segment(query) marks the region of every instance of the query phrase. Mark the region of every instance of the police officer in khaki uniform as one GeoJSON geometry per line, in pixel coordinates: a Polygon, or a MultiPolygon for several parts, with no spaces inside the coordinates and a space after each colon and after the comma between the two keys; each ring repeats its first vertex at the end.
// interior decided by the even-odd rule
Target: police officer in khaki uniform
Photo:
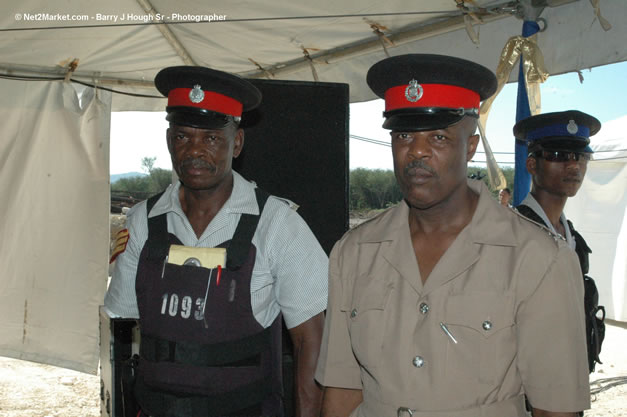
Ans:
{"type": "Polygon", "coordinates": [[[315,377],[324,387],[323,416],[505,417],[526,416],[523,393],[530,397],[534,416],[571,416],[590,405],[586,355],[583,307],[583,289],[576,254],[561,240],[510,210],[502,210],[482,182],[466,179],[467,163],[475,153],[479,138],[475,135],[479,103],[495,92],[496,82],[493,72],[470,61],[445,56],[416,54],[388,58],[372,66],[366,79],[375,93],[386,100],[384,128],[391,130],[395,174],[405,201],[347,233],[336,245],[330,257],[330,294],[322,346],[315,377]]]}

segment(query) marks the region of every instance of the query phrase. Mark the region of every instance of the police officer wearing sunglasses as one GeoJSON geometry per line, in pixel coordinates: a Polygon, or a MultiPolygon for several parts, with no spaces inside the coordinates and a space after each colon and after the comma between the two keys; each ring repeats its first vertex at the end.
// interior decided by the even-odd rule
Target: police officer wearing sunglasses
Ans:
{"type": "Polygon", "coordinates": [[[514,127],[514,134],[517,139],[527,141],[529,151],[526,166],[532,178],[532,190],[517,208],[525,214],[530,208],[551,231],[564,237],[570,246],[575,249],[577,245],[572,231],[563,212],[568,197],[574,197],[581,186],[592,152],[589,146],[590,137],[599,131],[601,124],[596,118],[582,112],[570,110],[562,112],[548,113],[530,117],[520,121],[514,127]]]}
{"type": "Polygon", "coordinates": [[[588,352],[588,366],[590,372],[594,371],[595,363],[600,363],[599,355],[604,334],[603,318],[597,317],[604,308],[598,305],[598,294],[593,280],[586,275],[589,269],[588,257],[591,250],[583,238],[574,228],[563,212],[567,199],[576,195],[583,181],[593,151],[589,146],[590,138],[600,130],[601,124],[596,118],[580,111],[569,111],[548,113],[530,117],[520,121],[514,127],[514,134],[517,139],[527,141],[529,151],[526,166],[532,178],[532,190],[516,209],[525,216],[545,226],[553,232],[563,237],[571,248],[577,253],[584,278],[586,325],[588,352]]]}

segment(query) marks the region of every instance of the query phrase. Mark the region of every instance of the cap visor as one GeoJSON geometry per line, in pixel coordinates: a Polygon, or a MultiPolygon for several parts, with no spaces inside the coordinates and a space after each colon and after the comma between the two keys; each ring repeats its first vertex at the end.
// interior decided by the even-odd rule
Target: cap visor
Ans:
{"type": "Polygon", "coordinates": [[[578,151],[589,152],[593,151],[588,147],[589,141],[583,138],[569,137],[556,137],[552,138],[536,141],[538,145],[544,149],[549,150],[557,150],[578,151]]]}
{"type": "Polygon", "coordinates": [[[385,121],[382,127],[393,131],[426,131],[442,129],[452,125],[460,121],[464,118],[464,115],[455,114],[447,112],[440,112],[433,114],[402,114],[390,115],[385,121]]]}
{"type": "Polygon", "coordinates": [[[186,110],[168,110],[166,120],[173,124],[178,125],[204,129],[222,129],[229,123],[230,119],[228,116],[213,112],[197,112],[186,110]]]}

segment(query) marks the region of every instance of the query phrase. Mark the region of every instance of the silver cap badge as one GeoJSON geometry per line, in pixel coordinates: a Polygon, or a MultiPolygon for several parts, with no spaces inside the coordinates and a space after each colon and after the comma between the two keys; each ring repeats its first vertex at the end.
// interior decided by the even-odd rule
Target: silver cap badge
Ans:
{"type": "Polygon", "coordinates": [[[417,102],[423,95],[423,89],[421,85],[413,78],[409,83],[408,87],[405,90],[405,96],[408,101],[413,102],[417,102]]]}
{"type": "Polygon", "coordinates": [[[577,124],[576,124],[574,120],[571,119],[568,124],[566,130],[567,128],[568,133],[575,135],[579,129],[577,124]]]}
{"type": "Polygon", "coordinates": [[[189,94],[189,98],[191,102],[195,103],[199,103],[203,101],[205,96],[205,94],[200,85],[196,84],[190,92],[189,94]]]}

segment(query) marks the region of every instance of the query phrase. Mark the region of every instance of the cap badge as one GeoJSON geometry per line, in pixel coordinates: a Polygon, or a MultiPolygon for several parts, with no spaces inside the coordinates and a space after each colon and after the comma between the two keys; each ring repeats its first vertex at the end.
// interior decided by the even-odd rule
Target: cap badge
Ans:
{"type": "Polygon", "coordinates": [[[577,133],[579,129],[578,126],[575,122],[575,121],[571,119],[568,124],[566,128],[567,132],[574,135],[575,134],[577,133]]]}
{"type": "Polygon", "coordinates": [[[413,102],[417,102],[423,95],[423,89],[421,85],[413,78],[409,83],[408,87],[405,90],[405,96],[408,101],[413,102]]]}
{"type": "Polygon", "coordinates": [[[205,94],[200,85],[196,84],[190,92],[189,94],[189,98],[192,103],[199,103],[203,101],[205,96],[205,94]]]}

